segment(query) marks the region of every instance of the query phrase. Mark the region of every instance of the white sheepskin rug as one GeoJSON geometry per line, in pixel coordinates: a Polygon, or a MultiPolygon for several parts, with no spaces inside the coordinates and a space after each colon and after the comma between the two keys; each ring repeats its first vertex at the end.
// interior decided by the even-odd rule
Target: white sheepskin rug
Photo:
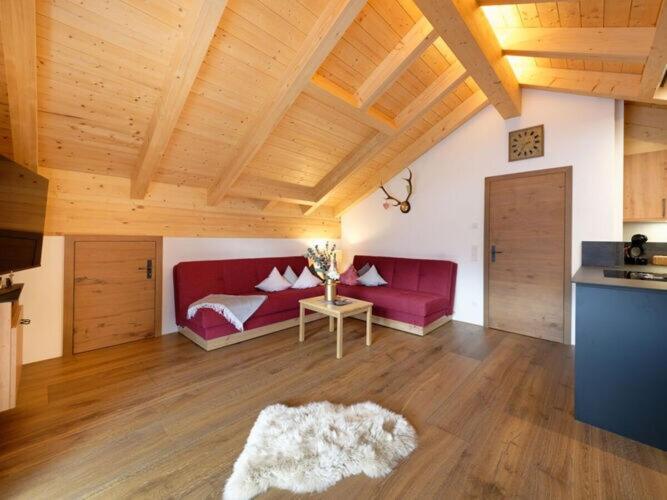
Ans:
{"type": "Polygon", "coordinates": [[[249,499],[274,487],[288,490],[295,493],[322,492],[343,478],[362,473],[370,477],[381,477],[389,474],[399,461],[409,455],[417,445],[416,431],[403,417],[371,402],[365,402],[349,406],[337,405],[327,402],[317,402],[298,407],[289,407],[279,404],[267,407],[259,415],[250,433],[244,449],[234,465],[233,471],[224,488],[223,500],[249,499]]]}

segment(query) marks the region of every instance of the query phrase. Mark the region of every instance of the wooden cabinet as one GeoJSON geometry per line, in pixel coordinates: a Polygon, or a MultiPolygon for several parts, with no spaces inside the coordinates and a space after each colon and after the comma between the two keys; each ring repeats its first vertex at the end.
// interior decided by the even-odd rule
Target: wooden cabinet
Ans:
{"type": "Polygon", "coordinates": [[[624,161],[624,221],[661,220],[667,220],[667,150],[627,156],[624,161]]]}
{"type": "Polygon", "coordinates": [[[22,338],[23,334],[21,322],[22,308],[17,301],[0,303],[0,411],[4,411],[15,407],[22,364],[22,338]]]}

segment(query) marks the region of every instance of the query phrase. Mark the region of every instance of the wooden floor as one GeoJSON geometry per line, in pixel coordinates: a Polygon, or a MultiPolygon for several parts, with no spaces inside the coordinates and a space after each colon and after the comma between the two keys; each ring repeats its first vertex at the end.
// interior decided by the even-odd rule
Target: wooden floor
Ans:
{"type": "MultiPolygon", "coordinates": [[[[335,360],[335,336],[328,333],[325,320],[308,324],[306,343],[297,343],[297,328],[207,353],[177,334],[80,355],[70,360],[55,359],[25,367],[18,408],[0,415],[0,497],[55,498],[103,497],[110,498],[217,498],[259,410],[277,401],[293,405],[320,400],[347,403],[371,400],[403,414],[417,427],[420,447],[386,479],[372,479],[362,476],[345,479],[321,496],[328,498],[399,498],[404,499],[480,497],[657,499],[667,497],[667,454],[573,420],[573,350],[567,346],[453,322],[422,338],[376,326],[373,346],[364,347],[364,324],[352,319],[346,324],[345,357],[335,360]]],[[[287,491],[271,490],[265,498],[289,497],[287,491]]]]}

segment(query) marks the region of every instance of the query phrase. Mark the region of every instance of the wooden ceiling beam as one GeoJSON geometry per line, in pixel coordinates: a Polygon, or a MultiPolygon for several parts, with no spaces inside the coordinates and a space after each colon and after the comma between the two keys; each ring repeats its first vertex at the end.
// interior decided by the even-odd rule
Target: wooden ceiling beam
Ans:
{"type": "Polygon", "coordinates": [[[141,199],[145,197],[150,183],[166,150],[171,137],[217,28],[228,0],[197,0],[192,6],[185,21],[181,38],[177,43],[170,61],[157,105],[149,123],[145,140],[142,146],[136,170],[131,183],[131,198],[141,199]]]}
{"type": "Polygon", "coordinates": [[[422,16],[388,55],[382,61],[361,85],[355,94],[362,110],[369,109],[377,100],[404,72],[424,51],[437,38],[437,34],[427,19],[422,16]]]}
{"type": "Polygon", "coordinates": [[[565,59],[569,58],[627,62],[632,63],[644,63],[651,49],[651,44],[654,38],[655,28],[643,27],[614,27],[610,28],[582,27],[573,28],[563,27],[561,28],[497,28],[495,31],[504,54],[508,55],[565,59]]]}
{"type": "Polygon", "coordinates": [[[482,91],[477,91],[459,105],[435,125],[389,162],[375,175],[368,179],[354,197],[335,208],[335,214],[338,218],[347,210],[379,188],[382,183],[387,181],[409,166],[425,153],[461,126],[490,103],[482,91]]]}
{"type": "Polygon", "coordinates": [[[515,76],[485,15],[475,0],[415,0],[416,4],[451,50],[473,78],[492,104],[505,119],[520,115],[521,109],[521,91],[515,76]]]}
{"type": "Polygon", "coordinates": [[[25,0],[1,0],[0,5],[2,9],[0,20],[10,123],[12,138],[13,161],[33,170],[37,170],[38,164],[37,92],[36,57],[36,12],[35,1],[25,0]]]}
{"type": "Polygon", "coordinates": [[[663,1],[662,7],[656,24],[655,33],[645,65],[640,83],[640,93],[643,98],[658,98],[664,102],[667,98],[667,91],[663,90],[659,92],[656,91],[664,81],[665,73],[667,70],[667,2],[663,1]]]}
{"type": "Polygon", "coordinates": [[[622,100],[644,102],[655,104],[665,104],[665,102],[657,99],[643,97],[640,93],[640,75],[619,73],[564,69],[546,68],[534,66],[517,68],[517,78],[522,87],[583,95],[605,97],[622,100]]]}
{"type": "Polygon", "coordinates": [[[268,97],[255,122],[249,127],[247,132],[238,145],[238,153],[232,163],[226,167],[209,191],[209,204],[218,204],[225,197],[248,164],[250,163],[289,108],[306,86],[315,72],[332,50],[366,3],[366,0],[331,0],[308,34],[295,58],[288,67],[274,94],[268,97]]]}
{"type": "Polygon", "coordinates": [[[329,172],[314,188],[316,195],[317,202],[305,212],[308,216],[328,200],[335,190],[359,169],[383,150],[398,136],[413,126],[416,122],[448,93],[456,89],[467,77],[467,72],[460,63],[456,62],[443,73],[407,107],[396,117],[397,128],[391,136],[377,132],[358,147],[329,172]]]}
{"type": "Polygon", "coordinates": [[[228,192],[230,196],[242,198],[252,198],[262,200],[289,203],[303,205],[315,205],[316,199],[313,188],[308,187],[295,184],[247,175],[242,175],[228,192]]]}
{"type": "Polygon", "coordinates": [[[380,132],[387,134],[393,133],[396,128],[393,120],[382,113],[372,108],[365,112],[359,108],[359,103],[355,96],[322,76],[315,74],[305,87],[304,92],[311,97],[334,109],[338,112],[352,119],[360,122],[380,132]]]}
{"type": "MultiPolygon", "coordinates": [[[[478,0],[478,4],[481,6],[492,6],[515,5],[530,4],[549,3],[553,3],[553,0],[478,0]]],[[[581,0],[559,0],[559,2],[566,3],[579,3],[581,0]]]]}

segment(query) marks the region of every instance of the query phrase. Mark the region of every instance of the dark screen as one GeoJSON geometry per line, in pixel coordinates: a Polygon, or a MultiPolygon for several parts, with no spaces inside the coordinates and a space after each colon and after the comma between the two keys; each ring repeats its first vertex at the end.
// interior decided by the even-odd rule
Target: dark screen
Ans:
{"type": "Polygon", "coordinates": [[[36,267],[40,265],[48,186],[48,180],[34,172],[0,156],[0,274],[36,267]]]}

